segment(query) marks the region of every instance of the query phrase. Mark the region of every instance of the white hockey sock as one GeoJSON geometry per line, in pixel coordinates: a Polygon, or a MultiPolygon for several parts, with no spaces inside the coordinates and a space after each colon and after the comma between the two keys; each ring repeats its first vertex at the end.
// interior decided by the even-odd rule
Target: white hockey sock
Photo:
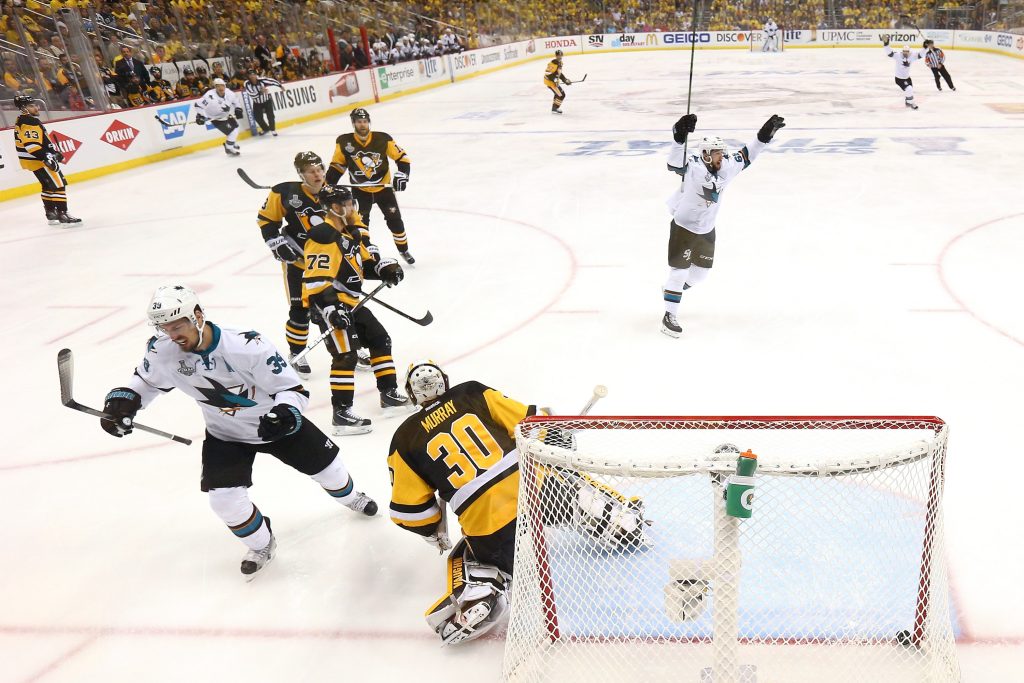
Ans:
{"type": "Polygon", "coordinates": [[[236,146],[236,141],[240,131],[240,127],[237,127],[229,133],[227,137],[227,143],[233,146],[236,146]]]}
{"type": "Polygon", "coordinates": [[[682,269],[670,267],[669,275],[663,290],[663,294],[665,306],[665,311],[673,315],[677,314],[682,292],[686,286],[688,274],[692,268],[686,268],[682,269]]]}
{"type": "Polygon", "coordinates": [[[251,549],[258,550],[267,546],[270,542],[271,532],[265,519],[257,507],[250,502],[246,487],[216,488],[209,491],[210,506],[217,515],[244,544],[251,549]]]}
{"type": "Polygon", "coordinates": [[[329,466],[320,472],[310,477],[322,486],[327,493],[344,505],[350,503],[357,493],[354,488],[354,482],[343,463],[339,453],[329,466]]]}
{"type": "Polygon", "coordinates": [[[692,287],[706,280],[710,273],[710,269],[694,265],[689,268],[689,271],[684,289],[687,288],[692,287]]]}

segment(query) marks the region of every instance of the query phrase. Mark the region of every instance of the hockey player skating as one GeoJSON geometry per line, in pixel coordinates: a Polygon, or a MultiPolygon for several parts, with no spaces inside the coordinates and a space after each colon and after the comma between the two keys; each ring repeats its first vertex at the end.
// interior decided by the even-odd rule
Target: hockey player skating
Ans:
{"type": "Polygon", "coordinates": [[[945,55],[943,50],[934,44],[934,40],[924,40],[924,47],[927,51],[924,58],[927,65],[932,71],[937,89],[941,92],[942,88],[940,78],[944,78],[951,92],[956,90],[951,77],[945,66],[945,55]]]}
{"type": "Polygon", "coordinates": [[[104,412],[117,420],[101,419],[102,429],[119,438],[132,432],[132,419],[158,395],[176,388],[198,402],[207,427],[202,449],[201,491],[208,493],[212,510],[248,549],[241,563],[241,573],[252,576],[274,557],[276,544],[269,520],[249,499],[248,489],[252,484],[252,466],[257,452],[267,453],[318,482],[330,496],[352,510],[371,517],[377,512],[376,502],[354,488],[353,480],[342,461],[337,446],[302,414],[309,399],[298,378],[273,345],[252,330],[219,326],[207,320],[194,291],[182,285],[157,288],[146,314],[158,333],[148,341],[145,355],[126,386],[113,389],[105,398],[104,412]]]}
{"type": "MultiPolygon", "coordinates": [[[[397,525],[420,536],[443,553],[451,548],[441,506],[451,505],[465,536],[448,555],[448,592],[427,610],[426,620],[446,645],[479,637],[499,623],[507,609],[506,592],[513,572],[517,505],[520,477],[514,430],[521,419],[539,412],[536,406],[522,404],[481,383],[472,380],[451,387],[444,371],[433,360],[414,362],[406,372],[406,392],[423,410],[407,418],[392,437],[388,460],[392,480],[391,519],[397,525]]],[[[541,474],[540,495],[558,497],[545,507],[554,511],[543,524],[575,527],[606,549],[636,548],[645,544],[642,502],[635,498],[627,498],[595,481],[553,470],[541,474]]],[[[551,444],[571,449],[572,435],[556,434],[551,444]]]]}
{"type": "Polygon", "coordinates": [[[764,38],[762,46],[762,52],[778,52],[780,48],[779,44],[778,27],[772,18],[770,17],[764,25],[763,30],[764,38]]]}
{"type": "Polygon", "coordinates": [[[21,112],[15,122],[15,145],[21,167],[33,173],[41,185],[40,196],[43,204],[45,216],[50,225],[60,224],[70,226],[81,224],[81,219],[68,214],[66,192],[67,182],[60,168],[63,156],[51,140],[44,126],[38,117],[39,109],[37,102],[33,97],[19,93],[14,98],[14,104],[21,112]]]}
{"type": "Polygon", "coordinates": [[[773,114],[759,130],[755,139],[733,154],[729,154],[723,140],[716,136],[704,136],[683,155],[688,134],[694,132],[697,118],[695,114],[688,114],[677,120],[672,129],[674,141],[667,168],[683,177],[681,186],[667,201],[673,215],[668,246],[669,275],[663,290],[665,310],[660,331],[672,337],[679,337],[682,331],[677,316],[682,292],[707,279],[714,261],[715,243],[715,221],[720,205],[720,195],[741,170],[746,169],[785,124],[784,118],[773,114]]]}
{"type": "Polygon", "coordinates": [[[406,190],[411,170],[411,161],[403,149],[397,145],[389,134],[370,130],[370,116],[365,109],[359,108],[351,111],[350,118],[355,132],[341,135],[336,140],[336,147],[327,176],[327,183],[335,186],[347,170],[352,184],[367,186],[352,189],[364,224],[369,227],[371,207],[376,204],[384,216],[387,227],[391,231],[395,245],[405,262],[411,265],[415,263],[415,259],[410,252],[404,223],[395,193],[406,190]],[[392,175],[389,160],[395,164],[395,171],[392,175]]]}
{"type": "Polygon", "coordinates": [[[914,110],[918,109],[918,105],[914,101],[914,93],[912,81],[910,74],[910,69],[913,62],[923,57],[925,50],[912,51],[910,47],[906,45],[898,52],[889,46],[889,36],[883,36],[882,40],[885,54],[894,61],[895,81],[904,94],[905,106],[914,110]]]}
{"type": "MultiPolygon", "coordinates": [[[[303,299],[302,276],[305,268],[302,253],[313,220],[322,221],[325,212],[317,196],[324,185],[325,167],[321,158],[311,151],[297,153],[292,163],[301,181],[288,181],[274,185],[259,211],[257,221],[264,240],[273,255],[282,265],[286,293],[289,303],[288,319],[285,325],[285,336],[290,352],[289,361],[305,349],[309,330],[309,310],[303,299]]],[[[312,369],[304,358],[293,366],[301,378],[310,379],[312,369]]]]}
{"type": "Polygon", "coordinates": [[[327,185],[320,191],[319,198],[325,212],[323,220],[312,227],[304,247],[303,295],[317,325],[325,332],[330,325],[334,331],[326,341],[332,356],[330,379],[334,435],[340,436],[370,432],[372,428],[371,421],[352,412],[357,361],[356,340],[369,350],[369,358],[380,396],[380,404],[386,413],[409,408],[410,400],[397,391],[397,378],[389,333],[365,305],[350,313],[360,299],[364,279],[378,279],[390,286],[396,286],[403,278],[403,270],[394,259],[381,259],[378,248],[372,244],[349,189],[327,185]]]}
{"type": "Polygon", "coordinates": [[[202,125],[208,120],[216,128],[227,137],[223,145],[226,154],[233,156],[238,156],[240,151],[236,141],[239,133],[239,127],[238,120],[244,117],[241,100],[237,93],[227,89],[224,79],[217,78],[213,80],[214,87],[206,92],[195,104],[197,110],[196,123],[202,125]]]}
{"type": "Polygon", "coordinates": [[[556,50],[553,58],[546,67],[543,81],[545,86],[553,92],[553,98],[551,112],[558,114],[563,114],[560,108],[565,96],[565,92],[560,84],[570,85],[573,82],[562,73],[563,56],[563,50],[556,50]]]}

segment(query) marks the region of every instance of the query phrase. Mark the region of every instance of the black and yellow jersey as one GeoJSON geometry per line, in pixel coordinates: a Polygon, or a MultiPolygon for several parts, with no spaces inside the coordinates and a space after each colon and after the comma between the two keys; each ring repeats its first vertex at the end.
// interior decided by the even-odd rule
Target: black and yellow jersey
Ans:
{"type": "MultiPolygon", "coordinates": [[[[373,131],[363,140],[354,133],[347,133],[337,137],[335,152],[326,175],[327,184],[336,184],[347,170],[352,184],[379,184],[389,187],[392,177],[389,159],[394,161],[399,171],[408,175],[411,167],[411,161],[405,151],[396,144],[389,134],[373,131]]],[[[379,187],[368,187],[363,190],[374,194],[384,188],[379,187]]]]}
{"type": "Polygon", "coordinates": [[[150,83],[145,89],[145,95],[147,100],[152,103],[157,103],[171,101],[175,97],[173,89],[169,81],[162,79],[152,79],[150,83]]]}
{"type": "Polygon", "coordinates": [[[146,98],[143,92],[143,87],[137,83],[129,83],[125,88],[125,97],[129,107],[138,107],[147,104],[146,98]]]}
{"type": "Polygon", "coordinates": [[[305,269],[303,276],[303,303],[307,306],[314,304],[320,308],[340,303],[351,309],[358,301],[362,293],[362,282],[366,279],[379,279],[377,272],[381,262],[378,249],[370,240],[368,231],[357,214],[352,224],[340,232],[328,223],[320,224],[311,231],[304,245],[303,254],[305,269]]]}
{"type": "Polygon", "coordinates": [[[434,533],[440,520],[440,511],[433,496],[435,491],[450,504],[467,536],[486,536],[500,530],[515,519],[519,484],[518,454],[515,450],[514,428],[522,419],[537,412],[537,407],[524,405],[476,381],[468,381],[453,387],[405,421],[393,435],[388,460],[392,483],[391,520],[402,528],[427,537],[434,533]]]}
{"type": "Polygon", "coordinates": [[[22,114],[17,117],[15,128],[15,144],[21,168],[34,171],[44,167],[43,161],[47,152],[56,151],[41,121],[35,116],[27,114],[22,114]]]}
{"type": "Polygon", "coordinates": [[[560,79],[563,83],[568,83],[568,79],[562,74],[562,63],[560,59],[556,58],[549,62],[545,70],[544,81],[554,84],[560,79]]]}
{"type": "Polygon", "coordinates": [[[308,233],[311,228],[311,219],[315,216],[323,218],[327,212],[321,206],[316,194],[300,181],[289,181],[274,185],[258,213],[257,222],[265,241],[281,235],[290,238],[297,250],[301,252],[308,237],[308,233]]]}

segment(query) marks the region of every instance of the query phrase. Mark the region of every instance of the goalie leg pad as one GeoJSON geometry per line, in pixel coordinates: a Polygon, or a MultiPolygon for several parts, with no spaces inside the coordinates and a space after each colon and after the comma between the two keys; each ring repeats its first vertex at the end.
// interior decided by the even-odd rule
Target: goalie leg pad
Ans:
{"type": "Polygon", "coordinates": [[[477,638],[493,629],[504,617],[508,608],[506,593],[510,578],[495,566],[476,562],[464,537],[453,549],[448,558],[448,592],[425,613],[426,621],[446,645],[459,643],[477,638]]]}
{"type": "Polygon", "coordinates": [[[574,522],[606,549],[613,550],[642,547],[648,544],[644,531],[645,523],[643,501],[637,497],[627,498],[610,487],[583,475],[577,495],[577,504],[574,514],[574,522]]]}

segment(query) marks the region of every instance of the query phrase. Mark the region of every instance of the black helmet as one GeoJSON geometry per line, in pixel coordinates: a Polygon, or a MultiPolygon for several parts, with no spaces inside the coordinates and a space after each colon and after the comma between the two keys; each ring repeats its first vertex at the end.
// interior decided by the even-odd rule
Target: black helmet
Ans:
{"type": "Polygon", "coordinates": [[[558,49],[559,50],[556,50],[554,54],[556,58],[562,58],[564,54],[562,50],[558,49]]]}
{"type": "Polygon", "coordinates": [[[353,196],[351,191],[348,187],[338,186],[324,185],[318,195],[318,200],[323,208],[328,209],[333,205],[353,201],[353,196]]]}
{"type": "Polygon", "coordinates": [[[196,72],[202,74],[206,74],[207,70],[205,66],[201,64],[196,66],[196,72]]]}
{"type": "Polygon", "coordinates": [[[154,65],[149,69],[149,73],[154,77],[158,79],[162,79],[162,72],[161,67],[154,65]]]}
{"type": "Polygon", "coordinates": [[[366,120],[368,123],[370,120],[370,116],[367,110],[363,108],[358,108],[351,111],[350,118],[353,123],[357,120],[366,120]]]}
{"type": "Polygon", "coordinates": [[[322,169],[324,166],[322,159],[315,153],[311,151],[297,153],[294,159],[294,166],[297,172],[301,175],[306,168],[311,165],[319,165],[322,169]]]}
{"type": "Polygon", "coordinates": [[[13,100],[15,107],[21,110],[30,105],[34,104],[36,98],[23,94],[19,93],[15,95],[13,100]]]}
{"type": "Polygon", "coordinates": [[[190,75],[194,75],[195,72],[191,66],[185,66],[182,70],[183,75],[189,76],[190,75]]]}

